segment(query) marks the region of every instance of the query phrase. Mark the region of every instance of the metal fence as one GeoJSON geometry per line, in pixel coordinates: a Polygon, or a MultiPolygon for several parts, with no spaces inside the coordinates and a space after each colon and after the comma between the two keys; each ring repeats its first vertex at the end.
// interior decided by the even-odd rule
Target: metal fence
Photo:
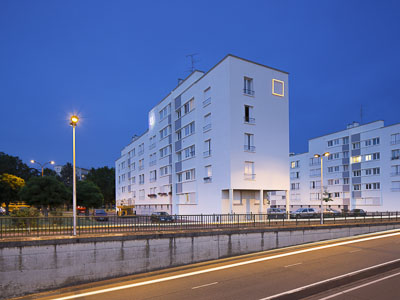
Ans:
{"type": "MultiPolygon", "coordinates": [[[[104,218],[92,216],[77,216],[77,235],[92,234],[123,233],[135,232],[182,231],[196,231],[214,229],[239,228],[278,227],[321,226],[319,216],[315,216],[303,218],[298,216],[287,220],[284,215],[280,214],[214,214],[210,215],[173,215],[165,219],[161,219],[153,216],[131,216],[127,217],[109,216],[104,218]]],[[[73,217],[10,217],[4,216],[0,218],[0,239],[20,237],[33,237],[57,235],[72,235],[73,229],[73,217]]],[[[366,215],[356,215],[344,214],[336,215],[328,214],[324,215],[324,225],[337,224],[347,224],[364,223],[393,222],[400,221],[400,213],[396,212],[380,212],[378,213],[369,213],[366,215]]]]}

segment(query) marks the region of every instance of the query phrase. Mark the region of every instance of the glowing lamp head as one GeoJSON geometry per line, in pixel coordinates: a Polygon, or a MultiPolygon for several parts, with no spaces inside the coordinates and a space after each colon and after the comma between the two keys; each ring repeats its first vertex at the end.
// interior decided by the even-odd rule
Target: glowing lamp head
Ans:
{"type": "Polygon", "coordinates": [[[326,157],[330,155],[330,153],[329,152],[325,152],[323,155],[323,156],[327,156],[326,157]]]}
{"type": "Polygon", "coordinates": [[[35,163],[35,161],[34,160],[30,160],[31,163],[35,163]]]}
{"type": "Polygon", "coordinates": [[[72,117],[71,115],[70,121],[70,125],[72,126],[76,126],[79,120],[79,117],[75,115],[73,115],[72,117]]]}
{"type": "Polygon", "coordinates": [[[315,154],[314,157],[317,158],[321,156],[319,154],[315,154]]]}
{"type": "Polygon", "coordinates": [[[54,165],[56,163],[54,161],[50,161],[50,164],[54,165]]]}

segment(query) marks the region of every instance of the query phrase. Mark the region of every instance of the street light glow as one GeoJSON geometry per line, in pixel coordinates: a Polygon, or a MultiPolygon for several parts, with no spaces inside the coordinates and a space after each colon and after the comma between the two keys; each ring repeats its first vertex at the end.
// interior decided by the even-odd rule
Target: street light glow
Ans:
{"type": "Polygon", "coordinates": [[[31,163],[35,163],[35,161],[34,160],[30,160],[31,163]]]}
{"type": "Polygon", "coordinates": [[[75,115],[73,115],[73,117],[72,115],[70,119],[71,121],[71,125],[73,126],[77,124],[79,120],[79,117],[75,115]]]}
{"type": "Polygon", "coordinates": [[[50,164],[54,165],[56,163],[54,161],[50,161],[50,164]]]}
{"type": "Polygon", "coordinates": [[[327,156],[326,157],[330,155],[330,153],[329,152],[325,152],[323,155],[323,156],[327,156]]]}

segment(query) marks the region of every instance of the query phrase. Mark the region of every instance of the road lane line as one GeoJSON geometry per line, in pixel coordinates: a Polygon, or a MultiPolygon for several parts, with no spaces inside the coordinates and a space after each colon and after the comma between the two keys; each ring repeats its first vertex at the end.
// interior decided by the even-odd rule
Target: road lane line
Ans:
{"type": "Polygon", "coordinates": [[[278,297],[290,294],[304,290],[311,287],[315,286],[335,280],[350,276],[379,267],[383,266],[400,261],[400,259],[396,259],[391,261],[376,265],[362,269],[344,274],[324,280],[307,285],[287,291],[277,294],[260,299],[258,300],[268,300],[278,298],[278,297]]]}
{"type": "Polygon", "coordinates": [[[214,285],[219,283],[217,282],[212,282],[214,283],[205,284],[200,286],[192,287],[192,289],[196,289],[209,286],[214,285]]]}
{"type": "Polygon", "coordinates": [[[285,266],[283,267],[287,268],[298,265],[302,264],[302,262],[298,263],[297,263],[285,266]]]}
{"type": "Polygon", "coordinates": [[[390,233],[347,241],[340,242],[316,247],[293,251],[293,252],[284,253],[241,262],[211,268],[187,273],[170,276],[162,278],[135,283],[115,287],[86,292],[52,299],[55,300],[66,300],[89,296],[99,294],[121,290],[136,287],[157,283],[193,276],[226,269],[237,267],[254,263],[266,261],[278,258],[290,256],[314,251],[336,247],[351,244],[367,241],[395,236],[400,235],[400,232],[395,229],[393,230],[389,230],[384,232],[394,232],[390,233]]]}
{"type": "Polygon", "coordinates": [[[400,272],[393,274],[367,283],[348,289],[332,295],[319,299],[320,300],[325,300],[333,298],[337,296],[342,295],[349,292],[353,291],[366,286],[379,282],[393,277],[400,275],[400,272]]]}
{"type": "Polygon", "coordinates": [[[362,251],[363,250],[352,250],[354,251],[349,251],[349,253],[354,253],[362,251]]]}

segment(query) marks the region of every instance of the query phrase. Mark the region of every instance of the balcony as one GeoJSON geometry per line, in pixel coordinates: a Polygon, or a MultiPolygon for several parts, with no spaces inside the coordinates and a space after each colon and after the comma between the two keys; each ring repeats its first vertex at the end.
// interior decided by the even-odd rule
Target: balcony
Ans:
{"type": "Polygon", "coordinates": [[[393,156],[392,155],[391,160],[396,160],[400,159],[400,156],[393,156]]]}
{"type": "Polygon", "coordinates": [[[245,173],[244,175],[244,179],[247,180],[255,180],[256,178],[256,174],[251,174],[245,173]]]}
{"type": "Polygon", "coordinates": [[[148,194],[147,196],[150,198],[156,198],[157,196],[157,194],[148,194]]]}
{"type": "Polygon", "coordinates": [[[149,166],[153,166],[156,165],[157,161],[155,160],[149,162],[149,166]]]}
{"type": "Polygon", "coordinates": [[[205,184],[206,183],[211,183],[212,182],[212,178],[210,175],[209,177],[204,177],[203,179],[205,184]]]}
{"type": "Polygon", "coordinates": [[[143,170],[144,168],[144,166],[139,166],[139,170],[143,170]]]}
{"type": "Polygon", "coordinates": [[[203,101],[203,107],[207,106],[207,105],[211,104],[211,97],[209,97],[209,98],[203,101]]]}
{"type": "Polygon", "coordinates": [[[243,93],[247,95],[254,96],[255,93],[254,90],[248,89],[243,89],[243,93]]]}
{"type": "Polygon", "coordinates": [[[150,182],[155,182],[156,180],[156,178],[150,178],[150,182]]]}
{"type": "Polygon", "coordinates": [[[244,123],[249,124],[255,124],[255,118],[244,117],[244,123]]]}
{"type": "Polygon", "coordinates": [[[211,150],[207,150],[209,151],[204,151],[203,154],[204,158],[205,157],[211,156],[211,150]]]}
{"type": "Polygon", "coordinates": [[[248,145],[244,145],[244,150],[248,152],[255,152],[256,149],[255,146],[248,145]]]}
{"type": "Polygon", "coordinates": [[[203,128],[203,132],[205,132],[211,130],[211,126],[212,128],[211,124],[212,123],[205,125],[203,128]]]}

